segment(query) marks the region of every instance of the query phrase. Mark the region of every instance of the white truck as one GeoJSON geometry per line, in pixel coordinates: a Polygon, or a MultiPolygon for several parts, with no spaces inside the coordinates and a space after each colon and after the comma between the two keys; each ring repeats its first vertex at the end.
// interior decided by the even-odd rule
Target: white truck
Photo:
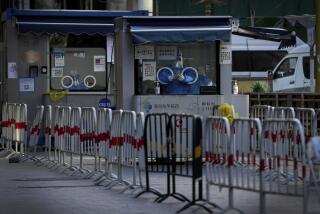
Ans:
{"type": "Polygon", "coordinates": [[[304,44],[292,49],[288,51],[288,53],[275,67],[272,71],[269,71],[269,77],[272,78],[272,92],[310,92],[311,83],[310,78],[310,49],[308,45],[304,44]]]}

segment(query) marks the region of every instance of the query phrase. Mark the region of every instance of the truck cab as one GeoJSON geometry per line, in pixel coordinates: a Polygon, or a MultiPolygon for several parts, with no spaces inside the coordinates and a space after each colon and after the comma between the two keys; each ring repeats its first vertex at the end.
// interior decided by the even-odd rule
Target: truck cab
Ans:
{"type": "Polygon", "coordinates": [[[272,92],[278,92],[280,91],[285,92],[303,92],[310,91],[311,82],[310,79],[310,49],[308,45],[301,45],[289,51],[287,55],[278,63],[272,72],[270,72],[270,76],[272,79],[272,92]]]}

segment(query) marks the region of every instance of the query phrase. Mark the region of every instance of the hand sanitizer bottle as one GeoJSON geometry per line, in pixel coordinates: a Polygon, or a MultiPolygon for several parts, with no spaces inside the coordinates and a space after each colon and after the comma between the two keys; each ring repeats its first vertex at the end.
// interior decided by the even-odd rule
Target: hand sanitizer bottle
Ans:
{"type": "Polygon", "coordinates": [[[234,81],[233,90],[233,94],[238,94],[239,90],[238,92],[238,85],[236,80],[234,81]]]}
{"type": "Polygon", "coordinates": [[[159,81],[156,81],[155,92],[156,95],[160,95],[160,86],[159,81]]]}

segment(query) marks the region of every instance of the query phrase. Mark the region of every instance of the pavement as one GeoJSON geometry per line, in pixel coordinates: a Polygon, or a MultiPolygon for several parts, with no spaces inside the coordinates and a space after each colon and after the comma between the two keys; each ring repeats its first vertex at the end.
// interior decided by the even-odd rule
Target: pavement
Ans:
{"type": "MultiPolygon", "coordinates": [[[[106,189],[106,187],[94,185],[93,179],[87,179],[80,174],[72,176],[68,172],[62,173],[63,168],[53,169],[49,169],[44,166],[37,166],[31,161],[16,163],[8,163],[8,159],[4,158],[0,158],[0,214],[82,214],[123,214],[127,213],[138,214],[146,213],[159,214],[169,214],[174,213],[186,204],[173,199],[166,200],[162,203],[154,203],[155,195],[147,194],[136,199],[130,191],[121,194],[121,188],[106,189]]],[[[278,214],[283,214],[287,213],[294,214],[302,213],[302,198],[274,195],[267,195],[267,213],[278,214]]],[[[259,196],[257,193],[235,189],[234,200],[235,207],[241,209],[244,213],[255,214],[259,213],[259,196]]],[[[221,190],[213,185],[210,189],[210,201],[214,202],[222,207],[227,207],[228,201],[228,192],[225,188],[221,190]]],[[[177,180],[177,190],[189,198],[191,195],[191,179],[178,177],[177,180]]],[[[166,176],[163,174],[151,174],[151,184],[161,191],[165,192],[166,184],[166,176]]],[[[312,194],[309,201],[309,207],[310,213],[320,213],[320,201],[315,194],[312,194]]],[[[201,209],[193,207],[181,213],[208,213],[201,209]]],[[[93,167],[92,161],[86,161],[86,167],[93,167]]],[[[239,213],[235,211],[229,211],[226,213],[239,213]]],[[[130,172],[126,169],[125,176],[130,172]]]]}

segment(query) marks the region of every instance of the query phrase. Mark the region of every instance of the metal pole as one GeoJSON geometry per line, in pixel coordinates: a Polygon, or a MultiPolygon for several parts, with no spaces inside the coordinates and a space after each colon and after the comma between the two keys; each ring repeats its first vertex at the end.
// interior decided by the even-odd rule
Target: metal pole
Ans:
{"type": "Polygon", "coordinates": [[[316,46],[316,57],[315,61],[316,69],[315,75],[316,79],[315,86],[316,84],[316,93],[320,93],[320,0],[316,0],[315,2],[316,10],[316,27],[315,25],[316,31],[316,36],[315,41],[317,45],[316,46]]]}

